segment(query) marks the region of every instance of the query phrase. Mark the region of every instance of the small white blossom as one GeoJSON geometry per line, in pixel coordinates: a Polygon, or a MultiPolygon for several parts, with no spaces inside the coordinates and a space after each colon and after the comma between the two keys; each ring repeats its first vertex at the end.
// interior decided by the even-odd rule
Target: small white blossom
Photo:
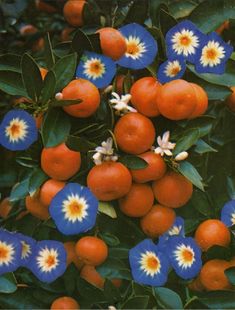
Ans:
{"type": "Polygon", "coordinates": [[[188,152],[184,151],[182,152],[181,152],[178,154],[177,155],[175,158],[176,161],[180,161],[185,160],[188,156],[189,155],[188,152]]]}
{"type": "Polygon", "coordinates": [[[108,310],[117,310],[117,308],[113,306],[108,306],[108,310]]]}
{"type": "Polygon", "coordinates": [[[95,151],[96,153],[92,156],[93,160],[96,165],[100,165],[103,161],[116,161],[118,160],[118,156],[114,154],[113,143],[113,141],[111,137],[107,139],[107,140],[102,142],[101,145],[101,146],[96,147],[95,151]]]}
{"type": "Polygon", "coordinates": [[[112,85],[109,85],[104,89],[104,93],[110,93],[112,90],[113,86],[112,85]]]}
{"type": "Polygon", "coordinates": [[[112,95],[114,98],[110,100],[110,102],[115,110],[116,110],[116,114],[121,115],[125,114],[129,112],[137,112],[137,110],[132,107],[128,105],[129,100],[130,102],[131,96],[130,94],[123,95],[120,97],[116,92],[112,92],[112,95]]]}
{"type": "Polygon", "coordinates": [[[57,100],[62,100],[63,98],[63,94],[61,92],[57,92],[59,93],[56,93],[55,98],[57,100]]]}
{"type": "Polygon", "coordinates": [[[163,157],[165,153],[167,156],[171,156],[173,155],[171,151],[172,150],[175,148],[176,143],[171,143],[169,140],[170,136],[170,132],[168,131],[163,134],[162,139],[159,135],[157,138],[157,142],[159,146],[155,148],[156,147],[152,147],[152,149],[156,154],[160,154],[163,157]]]}

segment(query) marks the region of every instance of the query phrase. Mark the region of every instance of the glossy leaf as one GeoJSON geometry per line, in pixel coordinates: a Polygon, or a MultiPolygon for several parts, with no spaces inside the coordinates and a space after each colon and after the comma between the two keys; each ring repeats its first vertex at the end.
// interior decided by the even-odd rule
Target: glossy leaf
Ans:
{"type": "Polygon", "coordinates": [[[120,156],[119,161],[122,163],[128,168],[131,169],[142,169],[147,167],[148,165],[148,163],[143,159],[137,156],[131,155],[125,155],[121,157],[120,156]]]}
{"type": "Polygon", "coordinates": [[[137,296],[131,297],[124,303],[122,305],[121,309],[147,309],[149,300],[149,296],[145,295],[141,295],[143,296],[137,296]]]}
{"type": "Polygon", "coordinates": [[[66,145],[72,150],[82,152],[86,152],[90,150],[94,150],[97,145],[92,142],[91,142],[84,138],[70,135],[67,139],[66,141],[66,145]]]}
{"type": "Polygon", "coordinates": [[[0,56],[0,71],[11,71],[21,73],[21,58],[19,55],[13,54],[5,54],[0,56]]]}
{"type": "Polygon", "coordinates": [[[157,287],[153,289],[156,297],[156,299],[160,306],[164,308],[162,309],[183,309],[183,305],[180,297],[177,293],[167,288],[163,287],[157,287]]]}
{"type": "Polygon", "coordinates": [[[41,101],[43,105],[44,104],[48,102],[50,98],[51,99],[54,96],[55,92],[56,81],[56,77],[53,71],[49,71],[46,75],[44,80],[43,85],[41,97],[41,101]]]}
{"type": "Polygon", "coordinates": [[[27,96],[22,80],[21,74],[17,72],[7,71],[0,71],[0,90],[10,95],[25,96],[23,97],[27,96]]]}
{"type": "Polygon", "coordinates": [[[190,163],[186,161],[184,161],[180,163],[178,169],[180,173],[181,173],[192,182],[195,186],[204,191],[204,187],[202,182],[202,178],[199,174],[195,167],[190,163]]]}
{"type": "Polygon", "coordinates": [[[107,215],[108,216],[112,218],[117,218],[117,215],[115,209],[112,204],[111,204],[107,202],[99,202],[99,204],[98,208],[99,212],[100,212],[107,215]]]}
{"type": "Polygon", "coordinates": [[[48,179],[48,175],[47,175],[39,168],[38,168],[34,170],[29,180],[29,194],[32,196],[41,185],[48,179]]]}
{"type": "Polygon", "coordinates": [[[229,281],[232,285],[235,285],[235,267],[233,267],[235,266],[231,267],[225,270],[225,273],[229,281]]]}
{"type": "Polygon", "coordinates": [[[13,273],[8,273],[1,276],[0,277],[0,293],[5,293],[9,294],[15,292],[17,289],[17,285],[15,277],[13,273]]]}
{"type": "Polygon", "coordinates": [[[45,43],[45,49],[44,54],[45,52],[45,58],[47,66],[48,69],[52,69],[55,63],[55,58],[53,52],[52,46],[49,33],[47,33],[44,39],[45,43]]]}
{"type": "Polygon", "coordinates": [[[200,132],[197,128],[193,128],[183,133],[182,136],[177,142],[173,152],[174,154],[178,154],[183,151],[186,151],[196,143],[199,138],[200,134],[200,132]]]}

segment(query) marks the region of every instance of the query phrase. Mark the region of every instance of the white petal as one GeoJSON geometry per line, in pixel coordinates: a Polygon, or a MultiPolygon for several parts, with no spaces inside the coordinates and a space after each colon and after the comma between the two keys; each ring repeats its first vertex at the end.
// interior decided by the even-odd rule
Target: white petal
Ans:
{"type": "Polygon", "coordinates": [[[157,137],[157,142],[160,147],[162,144],[162,140],[160,136],[157,137]]]}
{"type": "Polygon", "coordinates": [[[156,147],[158,148],[155,148],[154,152],[157,154],[159,154],[163,153],[164,155],[164,150],[160,147],[156,147]]]}
{"type": "Polygon", "coordinates": [[[113,104],[117,104],[121,101],[117,99],[116,99],[112,99],[109,101],[113,104]]]}
{"type": "Polygon", "coordinates": [[[168,143],[169,141],[170,135],[170,131],[166,131],[163,135],[162,140],[163,143],[168,143]]]}
{"type": "Polygon", "coordinates": [[[113,92],[110,94],[118,100],[120,100],[120,96],[115,92],[113,92]]]}
{"type": "Polygon", "coordinates": [[[172,156],[173,155],[171,151],[168,149],[164,149],[164,153],[168,156],[172,156]]]}
{"type": "Polygon", "coordinates": [[[174,143],[168,142],[166,147],[169,149],[174,149],[176,145],[176,143],[174,143]]]}

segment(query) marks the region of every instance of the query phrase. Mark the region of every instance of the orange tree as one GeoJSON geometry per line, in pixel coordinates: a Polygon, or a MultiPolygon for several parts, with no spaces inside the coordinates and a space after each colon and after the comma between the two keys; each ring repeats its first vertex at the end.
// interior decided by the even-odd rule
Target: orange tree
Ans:
{"type": "Polygon", "coordinates": [[[234,235],[235,213],[235,164],[234,117],[235,57],[233,52],[235,28],[235,2],[227,0],[162,1],[148,0],[53,0],[3,0],[0,4],[0,196],[0,309],[106,308],[110,306],[122,309],[139,309],[160,308],[164,309],[235,308],[235,242],[234,235]]]}

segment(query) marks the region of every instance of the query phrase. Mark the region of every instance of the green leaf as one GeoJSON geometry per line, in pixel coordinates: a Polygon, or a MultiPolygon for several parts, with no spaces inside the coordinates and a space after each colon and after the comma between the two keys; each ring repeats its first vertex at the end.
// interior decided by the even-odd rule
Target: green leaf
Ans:
{"type": "Polygon", "coordinates": [[[24,54],[22,58],[21,65],[23,82],[27,91],[28,95],[33,101],[37,102],[39,98],[43,84],[43,83],[40,71],[38,66],[34,60],[30,55],[26,54],[24,54]]]}
{"type": "Polygon", "coordinates": [[[169,2],[169,8],[170,12],[176,19],[180,18],[184,18],[188,16],[196,6],[197,5],[196,2],[190,1],[184,0],[186,1],[173,2],[169,2]]]}
{"type": "Polygon", "coordinates": [[[38,168],[34,170],[29,180],[29,193],[31,197],[41,185],[48,179],[48,175],[47,175],[39,168],[38,168]]]}
{"type": "Polygon", "coordinates": [[[89,150],[93,150],[95,149],[97,145],[96,144],[89,141],[85,138],[70,135],[67,137],[66,144],[71,150],[87,153],[89,150]]]}
{"type": "Polygon", "coordinates": [[[232,285],[235,285],[235,267],[233,267],[235,266],[231,267],[225,270],[225,273],[229,281],[232,285]]]}
{"type": "Polygon", "coordinates": [[[0,277],[0,293],[12,293],[16,291],[17,289],[16,280],[13,273],[6,273],[0,277]]]}
{"type": "Polygon", "coordinates": [[[19,183],[16,184],[12,189],[10,195],[10,201],[13,202],[21,199],[26,197],[28,195],[29,189],[29,183],[30,177],[27,178],[23,180],[19,183]]]}
{"type": "Polygon", "coordinates": [[[220,26],[224,21],[231,18],[235,18],[235,4],[233,0],[205,0],[207,1],[202,1],[192,12],[189,17],[189,19],[199,27],[201,31],[207,33],[214,30],[220,26]]]}
{"type": "Polygon", "coordinates": [[[102,302],[106,301],[106,296],[105,296],[103,291],[97,288],[89,283],[83,279],[82,278],[78,278],[77,281],[77,289],[79,293],[79,295],[91,301],[91,304],[95,303],[102,302]]]}
{"type": "Polygon", "coordinates": [[[72,53],[74,54],[67,55],[61,58],[60,59],[55,65],[53,68],[53,70],[56,76],[56,92],[61,91],[73,78],[75,73],[76,67],[77,56],[76,53],[72,53]]]}
{"type": "Polygon", "coordinates": [[[22,96],[26,97],[27,96],[22,80],[21,74],[17,72],[7,71],[0,71],[0,90],[10,95],[15,95],[22,96]]]}
{"type": "Polygon", "coordinates": [[[233,177],[229,177],[231,176],[227,177],[227,189],[229,196],[231,199],[235,199],[235,178],[233,177]]]}
{"type": "Polygon", "coordinates": [[[56,77],[53,71],[49,71],[46,76],[43,82],[43,86],[42,90],[41,99],[42,104],[44,104],[48,102],[53,96],[54,98],[56,82],[56,77]]]}
{"type": "Polygon", "coordinates": [[[180,297],[177,293],[167,288],[163,287],[155,287],[154,290],[154,294],[155,292],[156,299],[160,306],[164,308],[162,309],[183,309],[183,305],[180,297]]]}
{"type": "Polygon", "coordinates": [[[128,168],[131,169],[142,169],[147,167],[148,165],[148,163],[143,159],[137,156],[131,155],[125,155],[121,157],[120,156],[119,161],[123,164],[128,168]]]}
{"type": "Polygon", "coordinates": [[[199,297],[199,300],[211,309],[235,309],[235,295],[233,291],[218,291],[214,292],[209,292],[199,297]]]}
{"type": "Polygon", "coordinates": [[[115,209],[112,204],[111,204],[108,202],[99,202],[98,211],[114,219],[115,218],[117,218],[117,215],[115,209]]]}
{"type": "Polygon", "coordinates": [[[117,287],[114,286],[112,282],[108,279],[106,279],[104,285],[104,293],[108,302],[111,304],[112,304],[122,299],[122,297],[117,287]]]}
{"type": "Polygon", "coordinates": [[[72,105],[81,103],[83,101],[79,99],[73,100],[62,100],[52,99],[50,103],[51,106],[54,107],[60,107],[72,105]]]}
{"type": "Polygon", "coordinates": [[[200,133],[199,129],[195,128],[192,128],[183,133],[182,137],[177,141],[176,146],[174,149],[173,153],[176,154],[177,154],[183,151],[186,151],[196,143],[199,138],[200,134],[200,133]]]}
{"type": "Polygon", "coordinates": [[[0,56],[0,71],[11,71],[21,73],[21,58],[19,55],[11,54],[5,54],[0,56]]]}
{"type": "Polygon", "coordinates": [[[105,262],[97,267],[96,268],[96,269],[100,274],[102,277],[111,279],[116,278],[130,280],[132,279],[131,273],[127,267],[120,259],[114,258],[109,257],[105,262]]]}
{"type": "Polygon", "coordinates": [[[213,215],[213,211],[205,193],[197,190],[194,190],[193,195],[191,199],[191,201],[195,209],[199,211],[202,214],[208,217],[213,215]]]}
{"type": "Polygon", "coordinates": [[[178,169],[181,174],[182,174],[188,179],[197,187],[201,190],[204,191],[204,187],[201,181],[202,181],[202,178],[194,166],[190,163],[186,161],[182,161],[184,162],[180,162],[178,169]]]}
{"type": "Polygon", "coordinates": [[[222,246],[216,245],[214,245],[207,250],[206,255],[206,256],[208,260],[217,259],[229,260],[231,256],[231,252],[230,249],[222,246]]]}
{"type": "Polygon", "coordinates": [[[88,35],[85,34],[82,30],[78,29],[75,34],[72,41],[72,48],[77,52],[79,57],[83,54],[83,52],[87,50],[90,51],[94,51],[93,46],[91,40],[90,40],[88,35]]]}
{"type": "Polygon", "coordinates": [[[108,246],[116,246],[120,244],[120,240],[114,235],[108,232],[103,232],[105,233],[101,232],[103,233],[99,233],[99,235],[101,238],[102,239],[103,239],[108,246]]]}
{"type": "Polygon", "coordinates": [[[128,248],[115,247],[114,249],[113,247],[109,249],[109,256],[112,258],[118,257],[120,259],[126,259],[128,258],[129,250],[128,248]]]}
{"type": "Polygon", "coordinates": [[[127,301],[123,303],[121,309],[147,309],[149,300],[149,296],[145,295],[141,295],[143,296],[138,296],[130,297],[127,301]]]}
{"type": "Polygon", "coordinates": [[[50,38],[50,34],[48,33],[47,33],[44,39],[45,44],[45,48],[44,52],[45,54],[45,58],[47,66],[48,69],[52,69],[55,63],[55,58],[53,52],[52,46],[50,38]]]}
{"type": "Polygon", "coordinates": [[[42,128],[41,130],[43,143],[44,147],[52,147],[58,145],[66,140],[67,137],[70,131],[71,125],[69,118],[62,110],[58,109],[52,109],[48,111],[48,112],[45,116],[43,121],[42,128]]]}
{"type": "Polygon", "coordinates": [[[164,9],[160,9],[159,15],[159,19],[162,33],[165,35],[170,28],[174,27],[177,23],[176,19],[166,11],[164,9]]]}
{"type": "Polygon", "coordinates": [[[217,150],[212,147],[203,140],[201,139],[199,139],[196,144],[196,146],[194,150],[196,153],[201,154],[207,153],[210,152],[217,152],[217,150]]]}

